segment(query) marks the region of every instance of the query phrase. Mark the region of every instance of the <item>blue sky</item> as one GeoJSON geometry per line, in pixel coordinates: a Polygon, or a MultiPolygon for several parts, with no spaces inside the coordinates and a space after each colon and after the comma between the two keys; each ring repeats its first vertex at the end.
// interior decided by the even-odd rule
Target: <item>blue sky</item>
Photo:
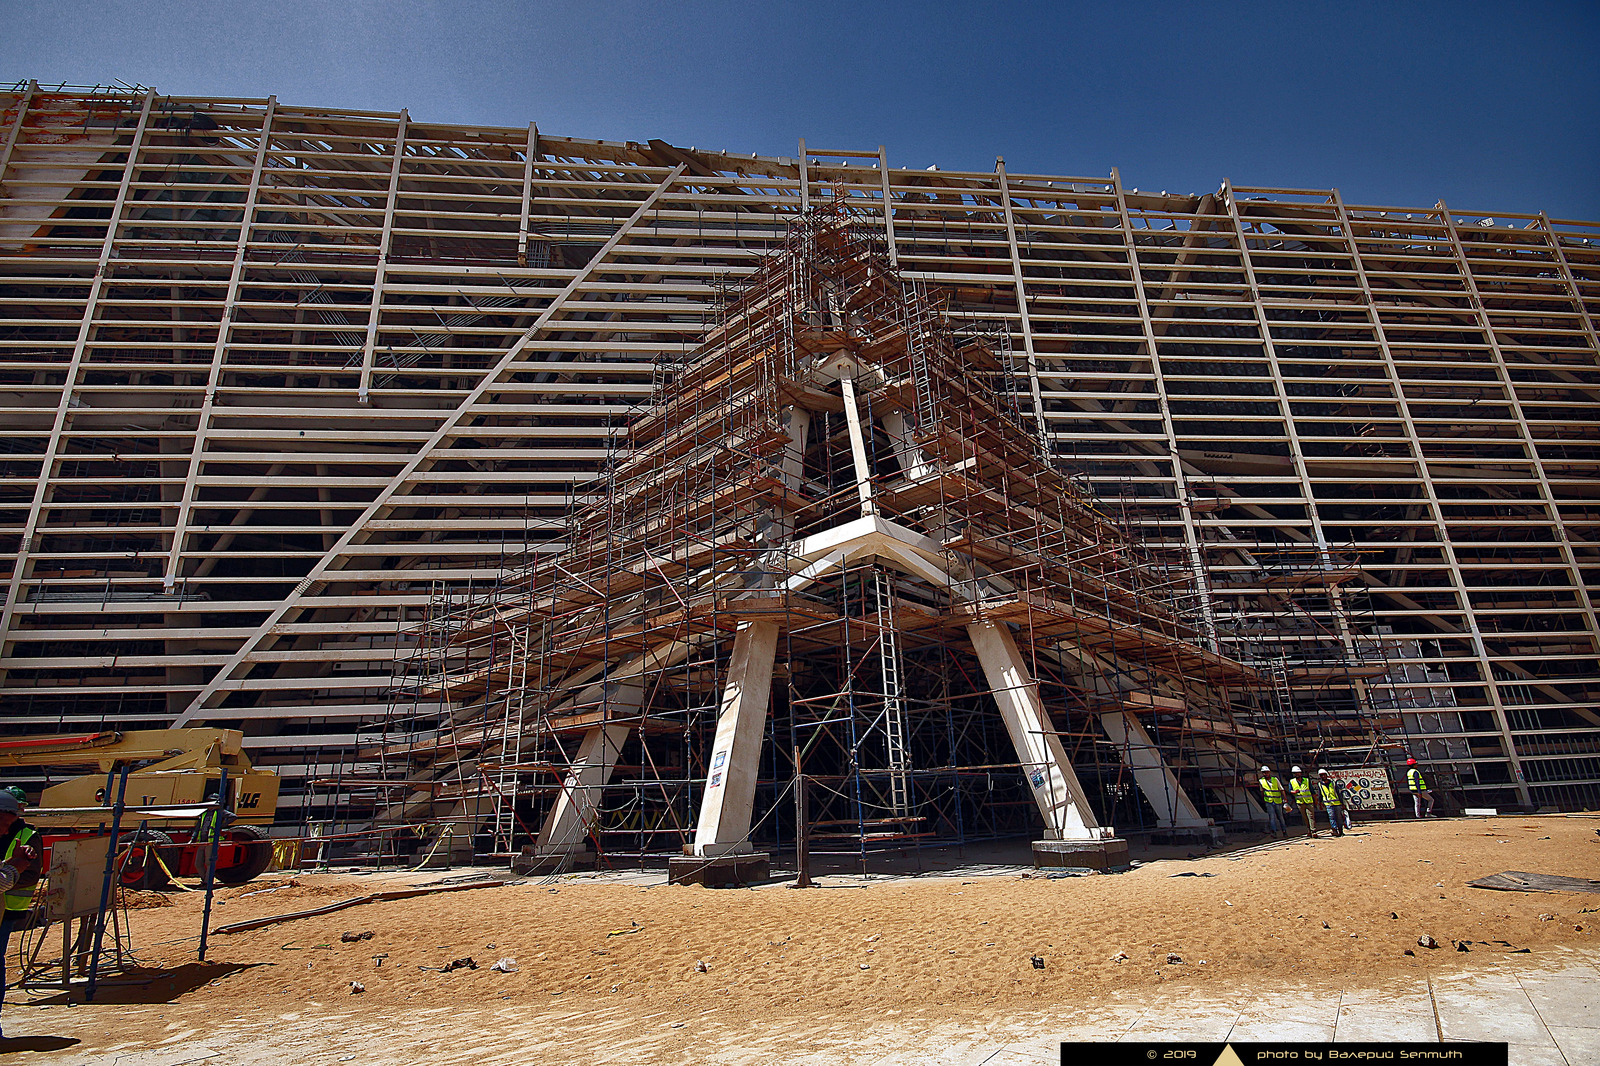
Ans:
{"type": "Polygon", "coordinates": [[[827,148],[888,148],[891,165],[987,170],[1003,154],[1011,171],[1101,177],[1115,165],[1133,188],[1211,191],[1226,177],[1240,185],[1339,187],[1349,202],[1422,208],[1443,198],[1452,208],[1474,212],[1545,210],[1554,216],[1600,220],[1600,3],[1168,3],[728,2],[512,3],[507,0],[206,3],[0,0],[0,78],[95,84],[121,78],[176,95],[277,96],[286,103],[409,111],[416,120],[521,126],[535,120],[545,132],[609,139],[660,139],[714,149],[794,155],[798,137],[827,148]]]}

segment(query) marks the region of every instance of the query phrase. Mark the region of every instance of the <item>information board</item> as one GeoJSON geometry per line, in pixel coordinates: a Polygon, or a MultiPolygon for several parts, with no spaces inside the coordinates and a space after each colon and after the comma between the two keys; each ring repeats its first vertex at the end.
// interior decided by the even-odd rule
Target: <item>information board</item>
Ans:
{"type": "Polygon", "coordinates": [[[1382,767],[1354,769],[1329,769],[1328,775],[1341,789],[1349,808],[1354,811],[1391,810],[1395,808],[1395,801],[1386,769],[1382,767]]]}

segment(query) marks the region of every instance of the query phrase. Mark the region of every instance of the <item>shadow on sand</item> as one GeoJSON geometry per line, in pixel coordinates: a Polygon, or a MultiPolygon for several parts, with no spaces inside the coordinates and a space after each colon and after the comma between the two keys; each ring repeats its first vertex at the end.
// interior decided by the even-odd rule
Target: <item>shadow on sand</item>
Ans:
{"type": "MultiPolygon", "coordinates": [[[[167,1003],[210,983],[262,964],[231,964],[190,963],[171,969],[134,967],[99,980],[94,999],[95,1004],[144,1004],[167,1003]]],[[[84,989],[76,984],[71,991],[32,1001],[39,1005],[59,1005],[84,1002],[84,989]]]]}
{"type": "Polygon", "coordinates": [[[57,1051],[77,1045],[82,1042],[76,1038],[44,1035],[28,1036],[0,1037],[0,1055],[23,1051],[42,1052],[57,1051]]]}

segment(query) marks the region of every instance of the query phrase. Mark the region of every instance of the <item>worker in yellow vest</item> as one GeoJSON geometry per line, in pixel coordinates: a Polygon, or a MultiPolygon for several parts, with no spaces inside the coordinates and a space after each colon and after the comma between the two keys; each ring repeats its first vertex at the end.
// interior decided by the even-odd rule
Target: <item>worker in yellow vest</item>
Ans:
{"type": "Polygon", "coordinates": [[[1314,837],[1318,834],[1315,827],[1314,800],[1311,781],[1299,766],[1292,766],[1289,784],[1294,803],[1304,820],[1310,836],[1314,837]]]}
{"type": "Polygon", "coordinates": [[[1291,809],[1286,801],[1284,787],[1281,781],[1271,770],[1269,766],[1263,765],[1260,769],[1258,784],[1262,791],[1268,822],[1268,831],[1282,836],[1285,829],[1283,813],[1291,809]]]}
{"type": "Polygon", "coordinates": [[[1326,769],[1318,769],[1317,774],[1318,795],[1329,820],[1333,835],[1337,837],[1343,835],[1344,831],[1351,828],[1344,798],[1341,794],[1339,784],[1332,780],[1326,769]]]}
{"type": "Polygon", "coordinates": [[[5,983],[5,959],[12,930],[22,925],[29,913],[35,886],[40,878],[42,858],[36,831],[21,819],[22,805],[8,791],[0,791],[0,889],[3,893],[3,913],[0,917],[0,1002],[2,1002],[5,983]]]}
{"type": "Polygon", "coordinates": [[[1408,758],[1406,776],[1407,786],[1413,800],[1414,816],[1419,819],[1424,817],[1424,804],[1427,816],[1433,816],[1434,799],[1430,792],[1425,778],[1415,758],[1408,758]]]}

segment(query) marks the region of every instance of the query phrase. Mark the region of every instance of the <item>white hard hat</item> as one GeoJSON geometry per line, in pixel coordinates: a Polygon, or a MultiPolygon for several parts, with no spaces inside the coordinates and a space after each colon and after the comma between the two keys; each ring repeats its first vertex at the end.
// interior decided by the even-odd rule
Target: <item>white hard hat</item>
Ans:
{"type": "Polygon", "coordinates": [[[1262,773],[1270,773],[1270,767],[1264,765],[1260,768],[1262,773]]]}
{"type": "Polygon", "coordinates": [[[1298,774],[1303,772],[1300,766],[1297,765],[1292,767],[1291,772],[1295,774],[1298,774]]]}

